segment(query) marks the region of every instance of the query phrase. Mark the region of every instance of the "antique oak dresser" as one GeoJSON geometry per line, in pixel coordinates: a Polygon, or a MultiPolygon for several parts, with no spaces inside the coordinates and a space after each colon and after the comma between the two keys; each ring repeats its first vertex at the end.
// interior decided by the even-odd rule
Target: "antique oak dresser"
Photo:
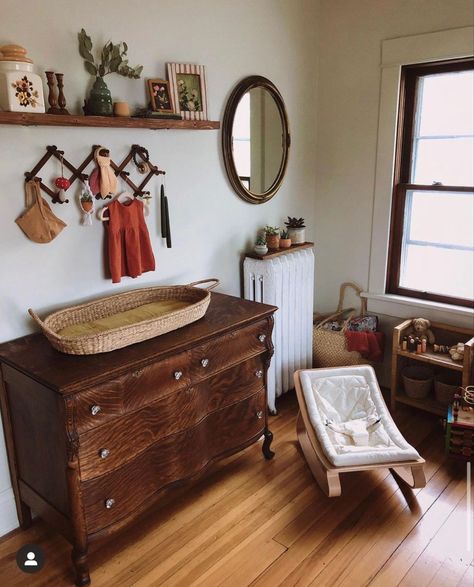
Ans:
{"type": "Polygon", "coordinates": [[[53,349],[41,334],[34,334],[0,345],[0,361],[2,380],[2,411],[10,468],[20,524],[25,529],[31,522],[31,510],[64,535],[73,545],[72,558],[76,573],[76,586],[90,584],[87,554],[89,544],[125,526],[158,499],[165,488],[197,478],[216,460],[241,450],[264,436],[263,453],[268,460],[274,455],[270,448],[272,435],[267,426],[266,393],[266,373],[273,351],[271,339],[274,307],[213,292],[207,314],[200,320],[181,329],[141,343],[108,353],[89,356],[65,355],[53,349]]]}

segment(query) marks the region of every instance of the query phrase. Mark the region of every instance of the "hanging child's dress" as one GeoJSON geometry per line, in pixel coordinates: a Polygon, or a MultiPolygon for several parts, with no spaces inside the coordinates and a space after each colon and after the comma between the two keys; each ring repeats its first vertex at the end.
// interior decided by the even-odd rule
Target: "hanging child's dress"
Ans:
{"type": "Polygon", "coordinates": [[[144,217],[144,206],[142,201],[135,198],[130,202],[122,203],[116,199],[107,206],[109,215],[108,230],[108,241],[109,265],[113,283],[119,283],[122,276],[129,276],[134,278],[145,272],[155,270],[155,260],[148,231],[144,217]]]}

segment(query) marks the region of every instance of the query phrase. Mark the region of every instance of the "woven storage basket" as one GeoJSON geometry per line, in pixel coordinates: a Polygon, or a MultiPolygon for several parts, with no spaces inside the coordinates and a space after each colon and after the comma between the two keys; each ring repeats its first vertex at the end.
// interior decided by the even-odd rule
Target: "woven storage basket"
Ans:
{"type": "Polygon", "coordinates": [[[459,390],[460,386],[458,373],[446,372],[448,373],[440,373],[435,376],[434,388],[435,392],[435,397],[438,403],[447,406],[453,402],[455,393],[459,390]]]}
{"type": "Polygon", "coordinates": [[[52,313],[42,321],[31,308],[28,312],[41,328],[44,334],[55,349],[67,354],[84,355],[108,352],[158,336],[182,327],[202,318],[206,312],[210,301],[210,289],[218,285],[219,279],[208,279],[195,282],[185,286],[162,286],[140,289],[99,299],[52,313]],[[100,319],[138,307],[144,304],[167,300],[185,301],[190,305],[158,317],[115,328],[102,332],[72,337],[61,336],[57,333],[68,326],[100,319]],[[194,287],[199,284],[213,282],[211,286],[205,289],[194,287]]]}
{"type": "Polygon", "coordinates": [[[416,399],[422,399],[427,397],[431,392],[433,385],[434,372],[430,367],[418,365],[409,365],[402,370],[402,376],[406,395],[411,398],[416,399]]]}
{"type": "Polygon", "coordinates": [[[360,364],[369,364],[370,362],[366,359],[357,351],[348,351],[346,347],[346,341],[345,332],[351,319],[355,316],[355,308],[349,308],[343,309],[345,291],[349,287],[355,290],[361,301],[360,316],[366,315],[366,300],[360,297],[362,290],[357,284],[350,282],[341,284],[338,306],[336,312],[328,316],[316,315],[313,331],[313,367],[327,367],[348,366],[360,364]],[[321,327],[328,322],[348,314],[341,331],[336,331],[326,330],[321,327]]]}

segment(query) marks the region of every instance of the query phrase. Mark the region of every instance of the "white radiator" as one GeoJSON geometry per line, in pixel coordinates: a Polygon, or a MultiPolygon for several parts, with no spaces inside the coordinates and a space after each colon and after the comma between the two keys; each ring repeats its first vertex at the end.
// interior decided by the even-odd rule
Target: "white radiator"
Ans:
{"type": "Polygon", "coordinates": [[[314,276],[314,254],[311,248],[293,251],[271,259],[259,260],[246,257],[244,261],[244,295],[246,299],[271,304],[279,308],[275,315],[275,323],[273,333],[274,354],[267,376],[268,395],[268,405],[271,413],[276,413],[275,402],[276,398],[294,387],[293,374],[295,370],[312,367],[312,331],[314,276]]]}

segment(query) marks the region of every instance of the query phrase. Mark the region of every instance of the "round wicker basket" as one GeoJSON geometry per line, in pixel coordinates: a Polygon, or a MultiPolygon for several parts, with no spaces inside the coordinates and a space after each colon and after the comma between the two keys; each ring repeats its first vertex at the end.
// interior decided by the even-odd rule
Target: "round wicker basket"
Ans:
{"type": "Polygon", "coordinates": [[[435,376],[434,388],[436,401],[446,406],[452,403],[454,399],[454,395],[460,386],[459,378],[456,373],[448,372],[440,373],[435,376]]]}
{"type": "Polygon", "coordinates": [[[405,392],[408,397],[415,399],[422,399],[427,397],[431,392],[433,385],[434,372],[430,367],[419,365],[409,365],[402,370],[402,380],[403,378],[405,392]]]}

